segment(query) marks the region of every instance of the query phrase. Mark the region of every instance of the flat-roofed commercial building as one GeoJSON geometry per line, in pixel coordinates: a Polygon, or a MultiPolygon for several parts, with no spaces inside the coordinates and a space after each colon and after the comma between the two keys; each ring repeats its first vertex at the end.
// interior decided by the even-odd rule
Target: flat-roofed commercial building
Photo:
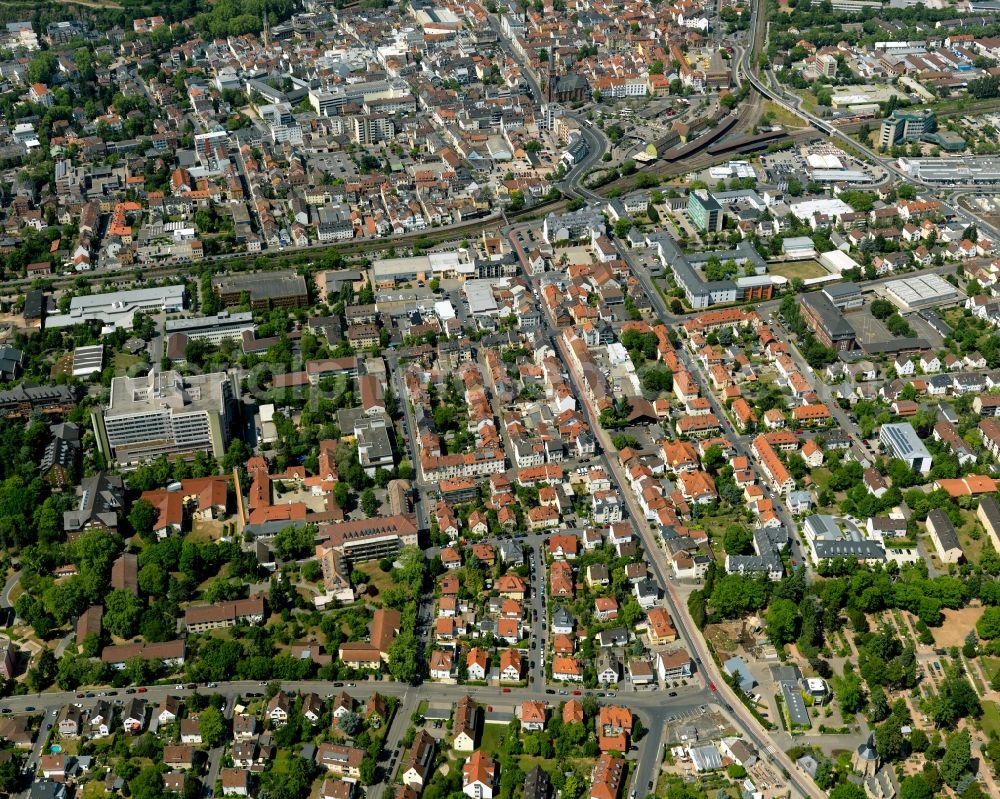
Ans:
{"type": "Polygon", "coordinates": [[[192,455],[197,452],[207,452],[218,458],[222,457],[228,444],[236,410],[237,392],[229,375],[225,373],[185,376],[173,371],[163,372],[154,369],[146,377],[117,377],[112,380],[109,407],[92,412],[92,419],[99,449],[110,460],[122,465],[134,465],[162,455],[192,455]]]}
{"type": "Polygon", "coordinates": [[[903,278],[887,282],[885,288],[888,298],[905,311],[956,302],[959,298],[958,291],[953,285],[936,274],[931,273],[923,275],[903,278]]]}
{"type": "Polygon", "coordinates": [[[237,305],[247,296],[251,306],[254,310],[265,310],[272,307],[302,307],[308,305],[308,293],[304,277],[289,270],[283,271],[256,273],[240,273],[217,276],[212,279],[213,289],[225,305],[237,305]]]}
{"type": "Polygon", "coordinates": [[[910,158],[898,159],[902,169],[916,179],[928,183],[959,185],[972,184],[986,185],[1000,183],[1000,158],[993,156],[962,156],[943,158],[910,158]]]}
{"type": "Polygon", "coordinates": [[[822,293],[830,300],[834,307],[842,311],[859,308],[863,306],[863,296],[860,287],[856,284],[852,282],[844,282],[828,285],[823,288],[822,293]]]}
{"type": "Polygon", "coordinates": [[[932,456],[910,423],[901,423],[883,424],[879,433],[879,439],[883,446],[891,453],[893,457],[905,461],[914,470],[926,475],[930,471],[932,464],[932,456]]]}
{"type": "Polygon", "coordinates": [[[427,281],[433,278],[446,279],[465,279],[476,276],[478,270],[476,264],[469,251],[460,249],[455,251],[432,253],[427,255],[398,258],[379,259],[373,262],[370,272],[373,285],[377,287],[391,287],[402,284],[427,281]]]}
{"type": "Polygon", "coordinates": [[[90,321],[99,321],[110,327],[125,329],[132,329],[136,312],[155,313],[176,313],[184,309],[184,285],[176,285],[72,297],[68,313],[47,316],[46,328],[63,328],[90,321]]]}
{"type": "Polygon", "coordinates": [[[255,328],[251,312],[233,312],[223,311],[213,316],[172,319],[166,321],[165,327],[167,336],[179,333],[185,335],[190,340],[200,340],[216,345],[226,340],[240,340],[244,332],[253,332],[255,328]]]}

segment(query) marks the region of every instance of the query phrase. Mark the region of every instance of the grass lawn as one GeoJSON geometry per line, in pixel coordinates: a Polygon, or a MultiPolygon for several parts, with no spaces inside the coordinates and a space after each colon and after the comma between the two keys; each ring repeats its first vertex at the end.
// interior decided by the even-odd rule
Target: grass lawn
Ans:
{"type": "Polygon", "coordinates": [[[142,357],[122,352],[116,354],[113,360],[113,365],[116,375],[122,375],[127,373],[129,369],[137,364],[146,362],[142,357]]]}
{"type": "Polygon", "coordinates": [[[585,758],[569,758],[565,760],[549,759],[538,756],[521,755],[518,759],[521,770],[526,773],[537,765],[551,775],[559,771],[566,771],[572,769],[582,774],[589,774],[594,766],[596,760],[585,758]]]}
{"type": "Polygon", "coordinates": [[[480,744],[481,749],[494,755],[498,753],[500,743],[507,731],[507,724],[483,724],[484,728],[480,744]]]}
{"type": "Polygon", "coordinates": [[[54,363],[50,371],[50,375],[53,379],[61,375],[71,375],[72,373],[73,358],[72,353],[68,353],[54,363]]]}
{"type": "Polygon", "coordinates": [[[992,679],[1000,670],[1000,658],[987,656],[980,658],[982,667],[988,679],[992,679]]]}
{"type": "Polygon", "coordinates": [[[983,730],[987,735],[1000,734],[1000,705],[993,701],[986,701],[982,703],[983,713],[980,723],[983,730]]]}
{"type": "Polygon", "coordinates": [[[973,510],[965,509],[960,511],[962,522],[958,529],[959,540],[964,550],[967,560],[973,563],[979,563],[982,553],[986,536],[973,510]]]}
{"type": "Polygon", "coordinates": [[[783,276],[790,280],[798,278],[805,280],[812,278],[823,277],[829,274],[819,263],[812,259],[797,261],[791,261],[772,264],[768,264],[767,269],[769,274],[783,276]]]}
{"type": "Polygon", "coordinates": [[[291,750],[279,748],[273,764],[273,771],[278,774],[283,774],[287,773],[290,764],[291,754],[291,750]]]}
{"type": "Polygon", "coordinates": [[[208,543],[217,541],[222,537],[226,523],[218,520],[206,520],[194,519],[192,522],[192,531],[185,537],[189,540],[201,543],[208,543]]]}
{"type": "Polygon", "coordinates": [[[84,783],[82,788],[81,799],[104,799],[107,795],[103,780],[98,779],[94,779],[84,783]]]}
{"type": "Polygon", "coordinates": [[[723,546],[723,539],[726,528],[734,524],[743,527],[747,526],[741,514],[733,512],[715,516],[702,518],[693,526],[707,531],[715,560],[720,561],[725,559],[725,552],[723,546]]]}
{"type": "Polygon", "coordinates": [[[764,107],[766,112],[770,113],[774,121],[785,127],[792,128],[802,128],[806,126],[803,119],[770,101],[765,101],[764,107]]]}
{"type": "Polygon", "coordinates": [[[356,564],[351,568],[364,572],[368,577],[368,582],[369,586],[373,586],[380,595],[385,589],[394,585],[393,579],[390,574],[382,571],[377,560],[372,560],[356,564]]]}

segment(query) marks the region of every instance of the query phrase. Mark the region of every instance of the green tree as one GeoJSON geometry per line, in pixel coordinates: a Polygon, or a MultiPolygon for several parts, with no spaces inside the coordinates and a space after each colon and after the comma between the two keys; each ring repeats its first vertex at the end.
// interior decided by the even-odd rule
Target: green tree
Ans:
{"type": "Polygon", "coordinates": [[[900,785],[900,799],[933,799],[934,793],[930,786],[921,774],[914,774],[903,779],[900,785]]]}
{"type": "Polygon", "coordinates": [[[749,554],[753,549],[753,535],[751,531],[739,525],[729,525],[725,531],[723,539],[723,545],[726,552],[731,555],[742,555],[749,554]]]}
{"type": "Polygon", "coordinates": [[[116,589],[109,593],[105,601],[105,610],[102,622],[105,629],[112,634],[120,638],[130,638],[136,633],[143,608],[141,601],[128,590],[116,589]]]}
{"type": "Polygon", "coordinates": [[[417,673],[417,643],[412,632],[404,629],[395,639],[388,649],[388,669],[394,680],[402,682],[411,682],[417,673]]]}
{"type": "Polygon", "coordinates": [[[840,782],[829,794],[830,799],[866,799],[866,795],[863,789],[859,786],[849,782],[840,782]]]}
{"type": "Polygon", "coordinates": [[[885,722],[877,727],[874,732],[876,749],[880,757],[885,761],[890,762],[898,759],[904,754],[905,738],[902,732],[902,722],[898,716],[893,714],[888,717],[885,722]]]}
{"type": "Polygon", "coordinates": [[[209,706],[202,711],[200,715],[200,723],[201,733],[204,743],[211,747],[219,746],[225,739],[227,731],[225,718],[219,709],[213,706],[209,706]]]}
{"type": "Polygon", "coordinates": [[[616,220],[614,227],[614,234],[616,238],[624,239],[632,228],[633,224],[632,220],[626,217],[616,220]]]}
{"type": "Polygon", "coordinates": [[[939,767],[941,775],[945,783],[954,789],[968,769],[971,759],[971,745],[969,733],[964,730],[954,733],[948,740],[947,745],[939,767]]]}
{"type": "Polygon", "coordinates": [[[794,641],[797,635],[798,615],[798,609],[796,603],[787,599],[777,599],[772,602],[766,614],[766,624],[769,638],[774,645],[780,649],[785,645],[794,641]]]}
{"type": "Polygon", "coordinates": [[[366,515],[371,518],[377,514],[378,506],[378,502],[374,492],[370,487],[364,490],[361,496],[360,503],[362,509],[366,515]]]}
{"type": "Polygon", "coordinates": [[[128,518],[130,524],[134,532],[144,537],[149,535],[153,532],[153,528],[157,521],[159,514],[158,510],[147,499],[139,499],[133,505],[129,513],[128,518]]]}
{"type": "Polygon", "coordinates": [[[52,684],[57,675],[57,663],[53,651],[47,647],[40,652],[33,668],[29,669],[26,678],[26,683],[30,691],[34,693],[39,693],[52,684]]]}
{"type": "Polygon", "coordinates": [[[711,596],[711,607],[723,617],[730,618],[742,617],[751,612],[759,610],[767,605],[768,589],[760,580],[744,577],[738,574],[728,574],[716,581],[711,596]]]}
{"type": "Polygon", "coordinates": [[[20,759],[15,756],[5,761],[0,764],[0,791],[12,796],[18,789],[20,781],[20,759]]]}
{"type": "Polygon", "coordinates": [[[128,784],[131,796],[135,799],[160,799],[164,794],[164,788],[162,776],[159,768],[153,764],[142,769],[128,784]]]}
{"type": "Polygon", "coordinates": [[[138,586],[144,595],[158,597],[166,593],[169,582],[169,575],[158,563],[152,562],[143,566],[138,572],[137,577],[138,586]]]}
{"type": "Polygon", "coordinates": [[[702,463],[705,469],[712,473],[718,471],[726,462],[726,458],[721,448],[717,445],[713,444],[706,449],[702,457],[702,463]]]}
{"type": "Polygon", "coordinates": [[[938,694],[930,703],[930,715],[937,725],[944,728],[953,728],[959,719],[970,717],[977,718],[982,715],[982,707],[979,699],[971,685],[965,677],[960,675],[955,675],[945,679],[940,686],[938,694]]]}
{"type": "Polygon", "coordinates": [[[39,83],[48,84],[55,75],[58,69],[58,60],[56,55],[51,51],[40,51],[30,61],[28,67],[28,79],[30,83],[39,83]]]}
{"type": "Polygon", "coordinates": [[[840,706],[844,713],[853,714],[859,712],[864,704],[864,694],[860,677],[852,672],[845,671],[844,675],[834,683],[834,693],[840,706]]]}
{"type": "Polygon", "coordinates": [[[977,623],[976,629],[981,639],[990,640],[1000,637],[1000,607],[996,606],[985,607],[982,615],[977,623]]]}

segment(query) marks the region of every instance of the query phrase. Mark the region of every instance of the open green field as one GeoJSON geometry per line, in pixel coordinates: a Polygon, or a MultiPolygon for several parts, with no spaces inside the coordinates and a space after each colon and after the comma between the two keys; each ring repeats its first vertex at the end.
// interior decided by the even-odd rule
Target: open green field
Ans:
{"type": "Polygon", "coordinates": [[[982,703],[983,711],[983,715],[980,721],[983,731],[988,735],[1000,734],[1000,705],[993,701],[985,701],[982,703]]]}
{"type": "Polygon", "coordinates": [[[978,520],[975,511],[964,508],[961,512],[962,523],[957,530],[960,542],[964,550],[967,560],[973,563],[979,563],[986,537],[981,525],[978,520]]]}
{"type": "Polygon", "coordinates": [[[787,128],[803,128],[807,126],[803,118],[768,100],[764,104],[764,108],[765,112],[770,113],[775,122],[787,128]]]}
{"type": "Polygon", "coordinates": [[[123,352],[115,354],[113,361],[113,365],[116,375],[120,375],[127,374],[130,368],[136,365],[144,362],[144,359],[138,356],[123,352]]]}
{"type": "Polygon", "coordinates": [[[773,264],[768,263],[767,270],[769,274],[783,276],[790,280],[798,278],[803,280],[825,276],[830,273],[812,258],[807,260],[784,262],[773,264]]]}
{"type": "Polygon", "coordinates": [[[356,564],[353,568],[363,572],[368,576],[368,585],[374,587],[379,596],[387,588],[393,585],[393,580],[390,574],[382,571],[379,567],[379,560],[372,560],[356,564]]]}
{"type": "Polygon", "coordinates": [[[491,724],[483,724],[483,731],[480,743],[480,749],[495,755],[499,750],[500,743],[508,729],[506,724],[491,724]]]}

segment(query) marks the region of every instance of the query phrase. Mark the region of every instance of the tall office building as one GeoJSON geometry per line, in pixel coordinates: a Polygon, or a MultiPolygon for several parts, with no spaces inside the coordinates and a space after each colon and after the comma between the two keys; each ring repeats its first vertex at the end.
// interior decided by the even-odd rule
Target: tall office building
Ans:
{"type": "Polygon", "coordinates": [[[708,192],[702,188],[689,193],[687,210],[692,221],[698,229],[704,232],[717,232],[722,230],[723,220],[723,211],[717,200],[708,192]]]}
{"type": "Polygon", "coordinates": [[[886,149],[900,142],[908,143],[918,141],[934,131],[936,127],[936,122],[934,113],[930,111],[905,112],[901,111],[893,111],[891,115],[882,121],[880,129],[880,146],[886,149]]]}
{"type": "Polygon", "coordinates": [[[223,457],[235,421],[237,390],[231,377],[225,373],[185,376],[173,371],[162,372],[154,370],[144,377],[117,377],[112,380],[110,404],[106,409],[93,411],[92,419],[100,450],[108,460],[123,465],[139,464],[163,454],[169,456],[206,452],[217,458],[223,457]]]}

